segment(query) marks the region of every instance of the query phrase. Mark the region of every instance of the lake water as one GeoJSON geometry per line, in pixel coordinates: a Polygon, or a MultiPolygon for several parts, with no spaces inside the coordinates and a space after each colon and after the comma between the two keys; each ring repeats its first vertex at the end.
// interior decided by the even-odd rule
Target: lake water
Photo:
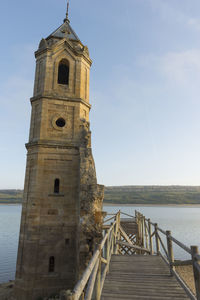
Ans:
{"type": "Polygon", "coordinates": [[[18,244],[19,232],[21,212],[21,205],[0,205],[0,283],[8,281],[14,279],[15,273],[16,261],[18,244]]]}
{"type": "MultiPolygon", "coordinates": [[[[133,215],[135,210],[136,209],[142,213],[153,222],[157,222],[160,228],[167,230],[171,230],[173,236],[188,246],[192,245],[196,245],[200,246],[200,207],[166,207],[160,206],[148,207],[143,206],[139,207],[129,206],[105,206],[103,210],[111,213],[119,211],[119,209],[124,212],[133,215]]],[[[0,283],[5,282],[9,280],[14,279],[17,253],[21,211],[21,205],[0,205],[0,283]]],[[[174,250],[176,259],[187,259],[188,257],[184,251],[175,246],[174,250]]]]}

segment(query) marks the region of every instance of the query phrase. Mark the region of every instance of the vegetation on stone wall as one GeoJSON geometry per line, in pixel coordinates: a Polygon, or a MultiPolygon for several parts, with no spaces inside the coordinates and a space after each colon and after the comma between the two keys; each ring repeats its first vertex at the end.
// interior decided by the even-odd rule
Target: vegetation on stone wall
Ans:
{"type": "MultiPolygon", "coordinates": [[[[163,204],[200,204],[200,186],[196,187],[192,186],[115,186],[111,187],[105,187],[105,192],[104,203],[111,204],[156,204],[154,205],[163,204]]],[[[5,203],[10,204],[17,203],[21,203],[23,190],[0,190],[0,203],[5,203]]]]}

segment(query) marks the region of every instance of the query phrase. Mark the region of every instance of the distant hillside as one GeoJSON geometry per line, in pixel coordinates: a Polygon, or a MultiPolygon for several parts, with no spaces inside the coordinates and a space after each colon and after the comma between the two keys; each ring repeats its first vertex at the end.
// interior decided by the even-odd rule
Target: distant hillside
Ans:
{"type": "MultiPolygon", "coordinates": [[[[111,204],[156,204],[154,205],[163,204],[200,204],[200,186],[114,186],[110,187],[105,187],[105,192],[104,203],[111,204]]],[[[21,203],[22,201],[22,190],[0,190],[0,203],[8,203],[6,204],[21,203]]]]}
{"type": "Polygon", "coordinates": [[[22,201],[22,196],[23,190],[0,190],[0,203],[10,204],[21,203],[22,201]]]}
{"type": "Polygon", "coordinates": [[[200,186],[195,186],[197,187],[191,186],[114,186],[112,187],[106,187],[105,192],[104,203],[125,204],[156,204],[154,205],[163,204],[200,204],[200,186]]]}

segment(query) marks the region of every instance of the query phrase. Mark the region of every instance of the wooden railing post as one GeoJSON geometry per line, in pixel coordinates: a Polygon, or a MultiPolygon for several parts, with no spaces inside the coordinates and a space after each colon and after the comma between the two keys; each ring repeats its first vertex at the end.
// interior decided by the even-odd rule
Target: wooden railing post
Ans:
{"type": "MultiPolygon", "coordinates": [[[[114,231],[114,226],[111,232],[111,254],[110,252],[111,256],[113,254],[114,246],[114,238],[115,240],[114,231]]],[[[113,225],[113,223],[110,224],[113,225]]]]}
{"type": "Polygon", "coordinates": [[[136,209],[135,211],[135,221],[138,225],[138,221],[139,217],[138,219],[138,213],[136,209]]]}
{"type": "Polygon", "coordinates": [[[116,242],[117,242],[117,238],[119,241],[119,233],[120,219],[120,209],[116,216],[116,221],[115,236],[115,249],[114,253],[117,254],[118,254],[119,246],[116,242]]]}
{"type": "Polygon", "coordinates": [[[167,243],[168,251],[169,259],[170,267],[170,271],[171,275],[173,275],[173,271],[175,270],[174,264],[173,266],[174,260],[173,245],[171,238],[171,231],[166,231],[167,243]]]}
{"type": "MultiPolygon", "coordinates": [[[[141,225],[139,212],[135,210],[135,218],[137,226],[137,230],[136,241],[137,245],[141,245],[141,225]]],[[[135,252],[138,254],[140,254],[140,252],[138,251],[135,252]]]]}
{"type": "MultiPolygon", "coordinates": [[[[119,209],[118,220],[118,237],[117,235],[118,240],[120,240],[120,236],[121,236],[119,228],[120,228],[120,220],[121,216],[120,211],[119,209]]],[[[119,244],[117,249],[119,250],[119,244]]],[[[117,251],[117,255],[118,253],[120,251],[117,251]]]]}
{"type": "Polygon", "coordinates": [[[160,249],[160,242],[158,236],[158,225],[156,222],[154,226],[155,230],[155,234],[156,246],[156,254],[159,255],[160,249]]]}
{"type": "Polygon", "coordinates": [[[144,221],[145,235],[145,244],[147,249],[149,249],[149,243],[148,228],[146,222],[146,220],[144,216],[144,221]]]}
{"type": "Polygon", "coordinates": [[[101,247],[99,244],[99,252],[100,250],[99,257],[99,262],[97,274],[96,283],[96,298],[94,299],[99,300],[100,300],[101,292],[101,247]]]}
{"type": "Polygon", "coordinates": [[[115,219],[116,222],[115,227],[115,231],[114,236],[115,234],[114,239],[114,254],[116,251],[116,247],[117,233],[117,228],[118,218],[118,214],[117,212],[115,219]]]}
{"type": "Polygon", "coordinates": [[[109,233],[106,243],[106,252],[107,266],[107,272],[109,272],[109,267],[110,253],[111,249],[110,240],[110,235],[109,233]]]}
{"type": "Polygon", "coordinates": [[[149,218],[148,220],[148,224],[149,238],[149,243],[150,255],[153,255],[153,248],[152,237],[151,234],[152,236],[151,222],[149,218]]]}
{"type": "Polygon", "coordinates": [[[141,216],[141,222],[142,232],[141,236],[142,234],[142,239],[141,246],[144,247],[144,218],[142,214],[141,216]]]}
{"type": "Polygon", "coordinates": [[[140,245],[141,245],[141,226],[140,217],[138,213],[137,214],[137,224],[138,228],[137,233],[137,244],[140,245]]]}
{"type": "Polygon", "coordinates": [[[198,261],[198,259],[194,256],[197,254],[199,254],[198,247],[196,246],[191,246],[191,252],[193,253],[191,253],[193,265],[193,269],[195,285],[196,293],[197,300],[200,300],[200,274],[195,265],[198,261]]]}

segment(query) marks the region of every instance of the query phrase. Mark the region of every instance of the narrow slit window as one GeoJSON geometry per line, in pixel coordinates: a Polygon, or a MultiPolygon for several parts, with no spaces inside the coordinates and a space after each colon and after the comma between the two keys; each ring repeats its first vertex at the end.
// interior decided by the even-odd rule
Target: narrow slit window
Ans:
{"type": "Polygon", "coordinates": [[[66,239],[65,240],[65,245],[67,245],[68,246],[70,242],[69,238],[68,238],[66,239]]]}
{"type": "Polygon", "coordinates": [[[69,62],[66,60],[61,60],[59,64],[58,71],[58,84],[67,85],[69,84],[69,62]]]}
{"type": "Polygon", "coordinates": [[[59,194],[60,186],[60,180],[59,179],[55,179],[54,186],[54,193],[59,194]]]}
{"type": "Polygon", "coordinates": [[[51,256],[49,259],[49,272],[54,272],[55,268],[55,260],[54,256],[51,256]]]}

